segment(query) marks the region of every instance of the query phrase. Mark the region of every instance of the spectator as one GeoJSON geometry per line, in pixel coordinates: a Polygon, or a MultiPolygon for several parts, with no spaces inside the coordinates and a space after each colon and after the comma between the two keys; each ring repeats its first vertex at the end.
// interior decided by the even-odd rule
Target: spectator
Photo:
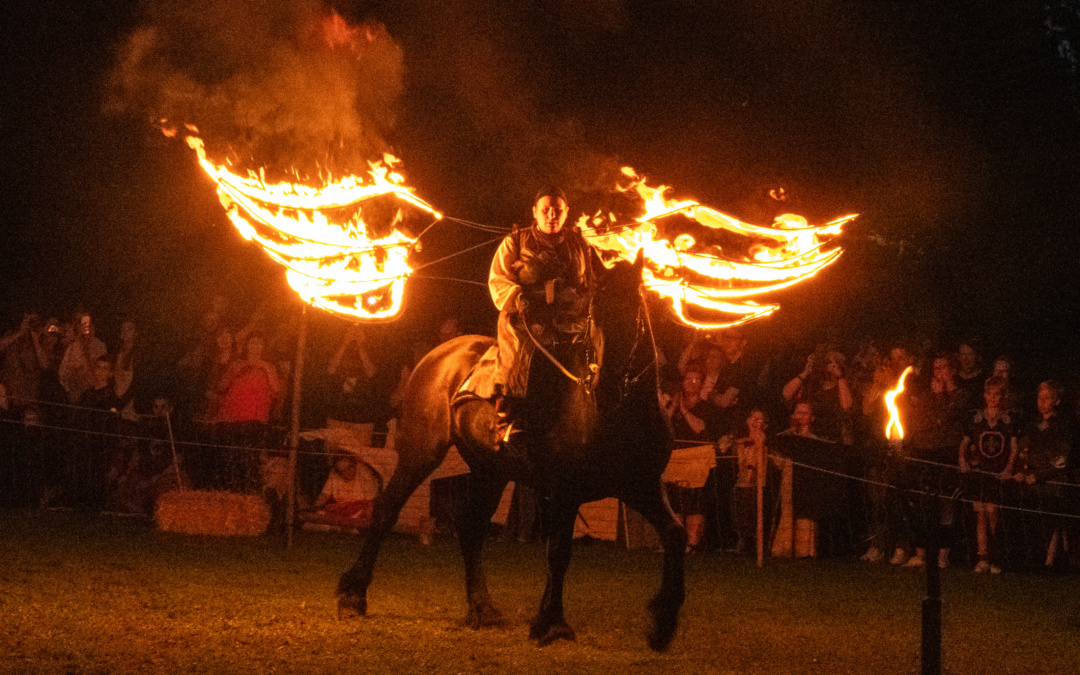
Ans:
{"type": "Polygon", "coordinates": [[[705,368],[697,363],[691,363],[686,368],[682,378],[681,387],[668,401],[664,407],[665,414],[670,421],[676,438],[684,440],[715,440],[719,435],[717,431],[718,411],[715,405],[701,396],[705,375],[705,368]]]}
{"type": "MultiPolygon", "coordinates": [[[[967,392],[956,384],[956,365],[950,354],[940,354],[933,359],[931,383],[928,389],[914,391],[904,399],[909,431],[904,440],[905,455],[911,460],[905,464],[903,484],[918,493],[949,495],[955,491],[956,449],[963,438],[963,425],[971,405],[967,392]]],[[[941,532],[948,532],[939,551],[938,566],[947,568],[952,528],[955,518],[953,502],[931,498],[910,492],[902,496],[906,517],[908,546],[915,544],[915,554],[909,558],[903,544],[898,548],[890,562],[916,567],[925,565],[925,538],[936,535],[928,530],[943,528],[941,532]]]]}
{"type": "Polygon", "coordinates": [[[991,377],[996,377],[1004,381],[1003,400],[1004,410],[1012,416],[1014,423],[1019,423],[1021,415],[1019,404],[1019,398],[1016,391],[1014,367],[1013,361],[1008,356],[999,356],[994,361],[991,377]]]}
{"type": "MultiPolygon", "coordinates": [[[[761,409],[753,409],[746,420],[744,434],[730,443],[730,447],[735,454],[737,466],[734,488],[732,492],[732,512],[738,537],[736,548],[736,553],[748,553],[752,551],[756,538],[757,485],[759,468],[764,466],[764,459],[766,450],[766,417],[761,409]]],[[[730,438],[725,436],[721,443],[721,448],[725,445],[724,441],[730,438]]]]}
{"type": "MultiPolygon", "coordinates": [[[[275,399],[280,394],[281,386],[276,368],[263,358],[265,343],[261,334],[256,332],[249,335],[246,345],[245,358],[231,363],[219,383],[220,402],[218,417],[223,444],[253,448],[266,447],[266,433],[275,399]]],[[[253,453],[236,450],[223,450],[229,459],[225,464],[225,486],[234,490],[247,491],[255,488],[257,469],[253,453]]]]}
{"type": "Polygon", "coordinates": [[[122,321],[119,338],[120,343],[113,366],[113,374],[115,385],[115,392],[119,400],[119,409],[125,418],[133,421],[137,419],[136,408],[136,399],[141,383],[144,353],[135,322],[131,320],[122,321]]]}
{"type": "MultiPolygon", "coordinates": [[[[815,557],[817,552],[816,539],[816,523],[810,518],[796,518],[794,507],[794,468],[791,458],[779,457],[773,460],[781,469],[779,497],[780,501],[780,515],[776,522],[771,551],[773,557],[815,557]]],[[[814,440],[822,440],[811,431],[814,420],[814,410],[809,402],[804,401],[796,404],[791,416],[791,426],[779,435],[784,436],[794,436],[814,440]]]]}
{"type": "MultiPolygon", "coordinates": [[[[1051,484],[1067,480],[1068,461],[1072,448],[1072,440],[1066,422],[1058,413],[1062,398],[1063,387],[1053,380],[1039,384],[1037,399],[1038,419],[1028,426],[1019,442],[1018,470],[1013,478],[1023,486],[1033,505],[1039,510],[1054,513],[1061,513],[1067,508],[1062,485],[1051,484]]],[[[1063,544],[1064,524],[1061,519],[1047,516],[1042,518],[1041,526],[1045,541],[1044,567],[1050,570],[1054,565],[1059,547],[1063,544]]]]}
{"type": "Polygon", "coordinates": [[[90,383],[76,402],[80,407],[72,418],[78,428],[89,432],[72,438],[72,455],[68,465],[71,472],[68,479],[69,495],[76,504],[99,510],[104,506],[107,492],[106,476],[116,448],[117,415],[119,400],[115,392],[111,362],[104,357],[95,362],[90,383]]]}
{"type": "Polygon", "coordinates": [[[374,386],[377,369],[376,364],[369,353],[369,346],[364,327],[359,324],[353,324],[346,332],[344,339],[329,363],[327,371],[332,383],[332,393],[331,416],[335,419],[348,422],[363,423],[373,422],[375,415],[374,408],[376,404],[374,386]]]}
{"type": "Polygon", "coordinates": [[[200,387],[202,394],[201,401],[196,410],[196,415],[212,420],[218,418],[221,392],[220,386],[225,374],[237,355],[234,342],[234,336],[228,330],[220,330],[215,337],[213,356],[199,375],[200,387]]]}
{"type": "Polygon", "coordinates": [[[980,357],[977,350],[977,346],[974,340],[966,340],[958,345],[958,365],[957,384],[970,392],[970,396],[973,403],[980,391],[985,377],[983,371],[980,357]]]}
{"type": "Polygon", "coordinates": [[[116,463],[108,476],[112,485],[109,509],[117,512],[152,515],[158,497],[163,493],[180,488],[184,479],[184,463],[181,455],[175,451],[170,438],[170,418],[175,409],[167,396],[156,396],[152,402],[152,414],[142,419],[141,433],[152,440],[138,442],[131,453],[124,455],[123,461],[116,463]]]}
{"type": "Polygon", "coordinates": [[[716,403],[720,395],[716,390],[721,371],[725,364],[724,353],[717,343],[705,336],[699,336],[684,350],[679,362],[680,372],[685,373],[686,368],[692,363],[702,366],[704,370],[704,379],[700,393],[701,399],[708,399],[716,403]]]}
{"type": "Polygon", "coordinates": [[[0,365],[0,380],[4,383],[14,416],[21,416],[22,409],[34,404],[40,399],[41,377],[43,370],[49,366],[50,358],[47,348],[43,343],[44,327],[39,316],[31,313],[25,315],[18,330],[9,332],[0,338],[0,354],[2,358],[0,365]]]}
{"type": "Polygon", "coordinates": [[[1018,452],[1018,444],[1014,424],[1004,406],[1007,383],[1001,378],[994,376],[987,380],[984,386],[985,408],[976,412],[969,424],[959,449],[959,467],[965,483],[965,491],[974,501],[973,507],[976,514],[976,538],[979,561],[975,568],[976,573],[1000,573],[1001,552],[997,550],[998,504],[1001,498],[1003,481],[1010,479],[1013,473],[1018,452]]]}
{"type": "MultiPolygon", "coordinates": [[[[301,519],[308,523],[352,530],[370,526],[373,502],[379,491],[378,478],[366,464],[362,473],[359,469],[359,463],[356,457],[348,453],[333,456],[332,471],[319,495],[314,502],[312,511],[302,515],[301,519]]],[[[324,529],[309,527],[305,529],[324,529]]]]}
{"type": "Polygon", "coordinates": [[[86,391],[93,386],[97,378],[94,365],[106,355],[106,347],[96,336],[96,327],[89,315],[84,313],[79,315],[70,341],[59,367],[58,376],[60,382],[67,394],[70,403],[77,403],[86,391]]]}
{"type": "Polygon", "coordinates": [[[820,347],[808,357],[803,371],[785,385],[782,392],[784,400],[789,403],[805,401],[810,403],[817,421],[815,433],[824,439],[849,445],[855,442],[847,416],[853,405],[853,397],[844,372],[845,359],[841,353],[820,347]]]}
{"type": "Polygon", "coordinates": [[[725,330],[720,334],[718,342],[724,357],[722,368],[710,395],[711,399],[723,414],[723,423],[730,427],[742,421],[742,414],[749,414],[751,407],[762,403],[758,394],[759,369],[747,354],[748,340],[740,327],[725,330]]]}
{"type": "MultiPolygon", "coordinates": [[[[59,381],[59,367],[63,357],[65,349],[61,340],[63,328],[57,318],[51,318],[46,321],[44,330],[39,339],[41,350],[40,354],[44,359],[41,364],[39,397],[42,402],[59,403],[66,400],[66,393],[59,381]]],[[[44,410],[38,412],[44,415],[44,410]]]]}
{"type": "MultiPolygon", "coordinates": [[[[717,439],[717,409],[711,402],[700,397],[705,374],[704,368],[699,363],[690,363],[683,376],[680,390],[671,397],[664,407],[664,412],[671,424],[676,439],[692,441],[711,441],[717,439]]],[[[704,509],[705,489],[682,486],[668,483],[667,489],[675,511],[684,518],[688,536],[688,550],[697,549],[704,533],[704,509]]]]}

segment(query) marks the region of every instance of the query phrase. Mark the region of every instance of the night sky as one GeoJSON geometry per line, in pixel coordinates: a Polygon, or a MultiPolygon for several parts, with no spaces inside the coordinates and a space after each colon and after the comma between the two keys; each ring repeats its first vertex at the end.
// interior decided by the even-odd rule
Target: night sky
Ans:
{"type": "MultiPolygon", "coordinates": [[[[747,2],[576,0],[507,3],[500,0],[416,1],[332,4],[350,22],[382,25],[401,56],[401,78],[366,100],[380,139],[404,161],[404,171],[420,195],[450,215],[491,225],[525,224],[536,187],[554,179],[568,188],[573,216],[599,202],[616,169],[625,163],[685,196],[758,224],[789,210],[818,223],[852,212],[863,214],[849,229],[842,260],[809,284],[778,296],[782,311],[753,329],[770,340],[908,336],[946,342],[966,334],[982,334],[993,349],[1013,350],[1034,369],[1053,364],[1075,365],[1072,328],[1080,324],[1078,196],[1080,81],[1074,50],[1080,49],[1080,6],[1070,0],[1007,3],[843,0],[747,2]],[[775,187],[791,196],[784,205],[769,198],[775,187]]],[[[164,3],[91,0],[38,0],[5,3],[0,137],[3,153],[1,318],[12,328],[27,308],[58,315],[82,306],[99,315],[106,329],[122,315],[132,315],[156,334],[186,331],[209,293],[226,292],[242,310],[269,298],[289,312],[297,307],[279,269],[233,231],[191,152],[154,129],[146,109],[109,110],[110,76],[133,30],[172,18],[164,3]]],[[[494,314],[484,288],[461,283],[411,280],[405,315],[386,333],[414,331],[451,307],[481,333],[494,330],[494,314]]],[[[421,263],[481,242],[491,235],[446,223],[424,238],[421,263]]],[[[230,50],[244,51],[245,21],[280,22],[271,2],[247,0],[216,4],[234,13],[230,50]]],[[[429,273],[483,282],[493,246],[429,268],[429,273]]],[[[204,43],[200,54],[172,54],[201,74],[233,68],[204,43]]],[[[320,326],[337,327],[341,320],[320,316],[320,326]]]]}

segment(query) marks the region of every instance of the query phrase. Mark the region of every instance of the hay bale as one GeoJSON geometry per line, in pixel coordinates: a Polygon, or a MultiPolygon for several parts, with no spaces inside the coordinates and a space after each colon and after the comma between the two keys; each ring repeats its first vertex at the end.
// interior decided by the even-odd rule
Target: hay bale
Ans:
{"type": "Polygon", "coordinates": [[[255,536],[265,533],[271,518],[270,508],[260,495],[242,494],[225,491],[188,491],[173,491],[162,494],[157,501],[154,518],[158,528],[163,531],[187,534],[225,536],[255,536]]]}

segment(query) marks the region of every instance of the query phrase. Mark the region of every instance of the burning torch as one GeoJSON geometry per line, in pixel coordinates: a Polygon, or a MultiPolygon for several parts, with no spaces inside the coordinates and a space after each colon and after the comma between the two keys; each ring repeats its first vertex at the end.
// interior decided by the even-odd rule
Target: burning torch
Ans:
{"type": "Polygon", "coordinates": [[[904,431],[897,406],[895,400],[898,395],[904,391],[906,378],[913,370],[913,366],[908,366],[900,376],[896,388],[887,392],[884,396],[884,401],[889,413],[889,418],[885,430],[885,435],[891,449],[898,450],[904,436],[904,431]]]}

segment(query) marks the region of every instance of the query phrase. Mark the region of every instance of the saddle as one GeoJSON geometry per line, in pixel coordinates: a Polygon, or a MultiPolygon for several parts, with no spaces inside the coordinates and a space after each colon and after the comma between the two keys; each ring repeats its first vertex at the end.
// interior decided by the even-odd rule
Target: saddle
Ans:
{"type": "Polygon", "coordinates": [[[484,353],[455,392],[451,400],[451,408],[466,400],[480,399],[489,400],[494,396],[496,365],[498,354],[498,345],[493,345],[484,353]]]}

